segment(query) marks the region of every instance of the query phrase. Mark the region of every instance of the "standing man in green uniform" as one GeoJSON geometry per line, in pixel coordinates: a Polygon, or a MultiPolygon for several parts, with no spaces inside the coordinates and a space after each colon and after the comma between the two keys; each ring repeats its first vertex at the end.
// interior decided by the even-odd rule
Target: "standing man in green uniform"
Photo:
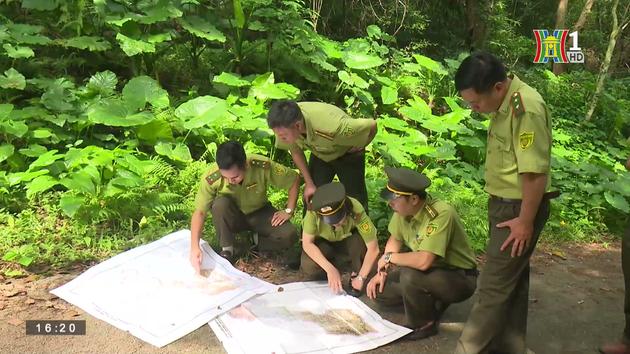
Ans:
{"type": "Polygon", "coordinates": [[[551,127],[551,114],[539,93],[515,76],[508,76],[504,64],[492,54],[482,52],[471,55],[462,62],[455,76],[455,85],[463,99],[477,112],[491,114],[487,141],[485,175],[485,190],[490,194],[488,207],[489,223],[489,238],[486,254],[487,261],[479,279],[479,297],[473,308],[457,345],[456,353],[476,353],[480,352],[522,354],[526,352],[526,337],[528,306],[530,259],[550,212],[550,199],[558,193],[546,193],[550,187],[550,167],[552,138],[551,127]]]}
{"type": "Polygon", "coordinates": [[[377,130],[376,121],[372,119],[353,119],[338,107],[329,104],[316,102],[276,101],[272,105],[267,118],[268,125],[274,132],[276,136],[276,146],[290,151],[293,160],[304,178],[305,183],[304,194],[304,199],[308,202],[318,186],[331,182],[336,174],[347,191],[348,195],[358,200],[367,211],[368,201],[365,179],[365,158],[364,149],[373,139],[377,130]],[[308,165],[304,154],[304,149],[309,149],[311,153],[308,165]]]}
{"type": "Polygon", "coordinates": [[[349,295],[360,296],[363,290],[368,277],[379,255],[379,249],[376,229],[363,207],[356,199],[347,196],[344,186],[338,182],[333,182],[319,187],[313,196],[311,210],[307,211],[303,223],[303,234],[302,239],[303,251],[301,259],[301,271],[308,280],[320,280],[327,278],[329,286],[334,293],[339,293],[342,289],[340,267],[339,262],[342,256],[346,256],[350,259],[352,270],[349,287],[349,295]]]}
{"type": "Polygon", "coordinates": [[[424,338],[437,334],[439,317],[449,304],[463,301],[472,296],[476,288],[477,272],[475,259],[462,223],[455,209],[447,203],[430,197],[425,190],[430,184],[430,180],[419,172],[404,168],[386,168],[388,183],[381,193],[382,197],[387,200],[394,213],[388,227],[390,234],[383,256],[378,261],[378,273],[368,282],[367,293],[368,297],[383,305],[404,305],[407,326],[414,330],[406,338],[411,340],[424,338]],[[409,248],[411,252],[401,252],[403,244],[409,248]]]}
{"type": "Polygon", "coordinates": [[[260,237],[258,248],[262,251],[280,250],[290,248],[297,240],[297,230],[289,220],[295,208],[299,191],[300,178],[296,172],[263,156],[252,154],[246,154],[242,145],[234,140],[220,145],[217,149],[216,161],[202,177],[195,201],[195,208],[191,222],[191,244],[190,261],[195,269],[199,270],[202,255],[199,245],[206,214],[211,211],[216,232],[222,249],[220,255],[233,262],[234,251],[233,246],[236,233],[246,230],[254,230],[260,237]],[[288,190],[288,201],[285,210],[278,211],[267,200],[267,191],[270,186],[288,190]]]}
{"type": "MultiPolygon", "coordinates": [[[[610,344],[603,346],[600,350],[601,353],[606,354],[630,354],[630,226],[629,224],[622,241],[622,247],[621,251],[622,261],[622,269],[624,277],[625,287],[625,301],[624,305],[625,321],[625,328],[623,333],[622,340],[618,343],[610,344]]],[[[625,165],[628,170],[630,170],[630,156],[625,165]]]]}

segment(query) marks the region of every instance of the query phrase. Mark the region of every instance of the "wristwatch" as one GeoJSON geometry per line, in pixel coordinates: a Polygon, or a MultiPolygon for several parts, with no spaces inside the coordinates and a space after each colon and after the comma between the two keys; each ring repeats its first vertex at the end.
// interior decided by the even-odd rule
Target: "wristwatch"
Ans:
{"type": "Polygon", "coordinates": [[[383,258],[385,262],[386,266],[388,264],[390,264],[392,255],[392,252],[388,252],[384,254],[384,258],[383,258]]]}
{"type": "Polygon", "coordinates": [[[290,208],[286,208],[284,211],[288,214],[291,215],[293,211],[294,210],[290,208]]]}

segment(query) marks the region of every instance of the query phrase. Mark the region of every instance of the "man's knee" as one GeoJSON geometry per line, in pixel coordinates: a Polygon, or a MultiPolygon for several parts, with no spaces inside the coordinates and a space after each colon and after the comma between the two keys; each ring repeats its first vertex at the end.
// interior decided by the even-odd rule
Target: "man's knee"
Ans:
{"type": "Polygon", "coordinates": [[[302,276],[305,280],[321,280],[326,279],[326,274],[324,270],[316,263],[303,251],[300,262],[300,272],[302,276]]]}
{"type": "Polygon", "coordinates": [[[225,212],[234,207],[234,201],[230,198],[226,196],[220,196],[215,199],[212,204],[211,209],[211,210],[213,217],[220,217],[226,214],[225,213],[225,212]]]}

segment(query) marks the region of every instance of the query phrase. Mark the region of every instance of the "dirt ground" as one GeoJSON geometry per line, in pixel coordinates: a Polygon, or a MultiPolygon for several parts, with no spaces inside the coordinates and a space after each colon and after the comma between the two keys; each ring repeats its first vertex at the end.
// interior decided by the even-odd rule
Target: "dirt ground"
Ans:
{"type": "MultiPolygon", "coordinates": [[[[530,293],[530,308],[528,332],[528,345],[532,352],[539,354],[574,353],[596,353],[599,344],[617,339],[623,326],[623,282],[620,264],[620,250],[618,242],[605,247],[596,244],[556,247],[540,245],[533,258],[530,293]]],[[[0,276],[0,353],[224,353],[222,346],[208,326],[204,326],[164,348],[156,348],[116,328],[49,294],[48,290],[66,282],[79,274],[78,270],[68,274],[58,274],[46,277],[31,276],[19,279],[5,279],[0,276]],[[86,319],[88,333],[84,336],[26,336],[24,322],[28,319],[86,319]]],[[[422,341],[393,343],[369,352],[374,353],[452,353],[474,298],[449,307],[442,320],[439,335],[422,341]]],[[[294,272],[278,268],[266,260],[255,259],[238,264],[239,268],[275,283],[299,280],[294,272]]],[[[401,312],[382,313],[385,318],[397,322],[403,321],[401,312]]],[[[367,304],[371,306],[370,300],[364,299],[367,304]]]]}

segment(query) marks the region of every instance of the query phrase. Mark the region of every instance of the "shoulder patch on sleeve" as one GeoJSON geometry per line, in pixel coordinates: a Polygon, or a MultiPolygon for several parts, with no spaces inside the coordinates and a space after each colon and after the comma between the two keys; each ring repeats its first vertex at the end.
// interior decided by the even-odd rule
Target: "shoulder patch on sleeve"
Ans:
{"type": "Polygon", "coordinates": [[[425,236],[429,236],[437,229],[437,225],[435,223],[431,222],[427,225],[425,233],[427,235],[425,236]]]}
{"type": "Polygon", "coordinates": [[[214,172],[209,174],[206,178],[207,183],[211,185],[222,178],[222,177],[219,170],[218,172],[218,170],[214,172]]]}
{"type": "Polygon", "coordinates": [[[525,113],[525,109],[522,98],[520,92],[514,92],[512,95],[511,99],[512,113],[513,117],[519,118],[520,117],[525,113]]]}
{"type": "Polygon", "coordinates": [[[430,217],[430,219],[434,219],[438,216],[438,212],[432,207],[429,205],[425,205],[425,210],[426,210],[430,217]]]}
{"type": "Polygon", "coordinates": [[[334,135],[332,135],[326,132],[318,131],[320,130],[315,130],[314,133],[319,136],[331,141],[334,140],[334,135]]]}
{"type": "Polygon", "coordinates": [[[266,169],[270,167],[270,163],[268,160],[264,160],[255,158],[250,159],[250,163],[252,166],[266,169]]]}

